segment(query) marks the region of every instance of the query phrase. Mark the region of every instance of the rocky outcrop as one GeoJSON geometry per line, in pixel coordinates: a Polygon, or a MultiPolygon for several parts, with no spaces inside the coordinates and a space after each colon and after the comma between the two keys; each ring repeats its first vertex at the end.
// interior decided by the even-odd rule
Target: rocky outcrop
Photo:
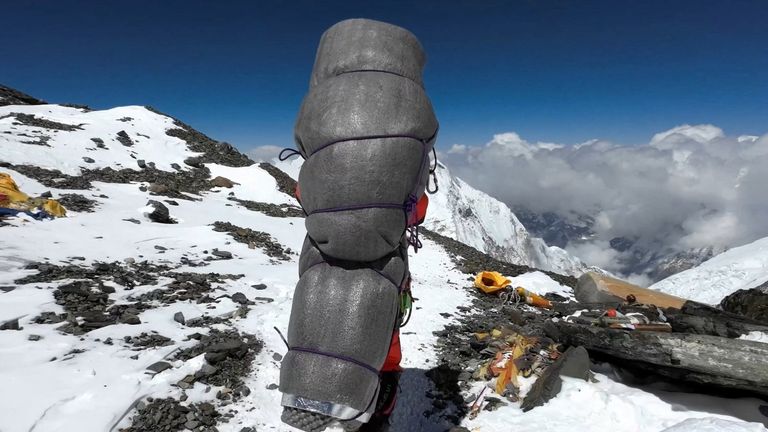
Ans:
{"type": "Polygon", "coordinates": [[[739,290],[724,298],[720,304],[721,308],[726,311],[744,316],[748,318],[768,324],[768,282],[757,287],[746,290],[739,290]]]}
{"type": "Polygon", "coordinates": [[[0,85],[0,106],[15,105],[36,105],[45,104],[46,102],[14,89],[1,84],[0,85]]]}

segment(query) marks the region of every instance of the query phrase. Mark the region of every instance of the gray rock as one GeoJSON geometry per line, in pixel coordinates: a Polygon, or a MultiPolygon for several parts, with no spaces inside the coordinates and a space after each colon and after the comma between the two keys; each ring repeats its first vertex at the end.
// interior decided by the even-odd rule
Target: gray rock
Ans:
{"type": "Polygon", "coordinates": [[[172,163],[171,166],[173,169],[177,170],[181,170],[181,169],[180,165],[176,163],[172,163]]]}
{"type": "Polygon", "coordinates": [[[99,284],[99,290],[104,293],[109,294],[115,293],[116,291],[116,289],[114,287],[106,285],[101,284],[100,286],[99,284]]]}
{"type": "Polygon", "coordinates": [[[269,384],[266,388],[269,390],[274,390],[279,388],[280,387],[276,384],[272,383],[273,384],[269,384]]]}
{"type": "Polygon", "coordinates": [[[121,219],[124,221],[130,222],[136,224],[140,224],[142,223],[138,220],[134,218],[130,218],[128,219],[121,219]]]}
{"type": "Polygon", "coordinates": [[[232,259],[232,257],[233,257],[231,252],[219,250],[215,248],[211,253],[213,255],[220,258],[225,259],[232,259]]]}
{"type": "Polygon", "coordinates": [[[209,376],[215,374],[219,369],[206,363],[201,368],[201,369],[196,372],[195,373],[195,378],[197,379],[203,377],[209,376]]]}
{"type": "Polygon", "coordinates": [[[263,290],[267,288],[268,287],[264,284],[254,284],[256,285],[252,285],[251,287],[257,290],[263,290]]]}
{"type": "Polygon", "coordinates": [[[198,427],[200,423],[198,421],[192,420],[193,421],[188,421],[183,425],[188,429],[193,430],[197,427],[198,427]]]}
{"type": "Polygon", "coordinates": [[[94,163],[95,161],[95,160],[89,157],[82,157],[83,161],[87,163],[94,163]]]}
{"type": "Polygon", "coordinates": [[[757,287],[746,290],[739,290],[729,295],[722,300],[720,305],[723,310],[736,314],[764,323],[768,323],[768,282],[757,287]]]}
{"type": "Polygon", "coordinates": [[[191,157],[184,160],[185,164],[195,168],[202,168],[203,164],[200,158],[195,157],[191,157]]]}
{"type": "Polygon", "coordinates": [[[170,363],[162,361],[159,361],[147,367],[147,370],[151,371],[155,373],[159,373],[166,370],[171,368],[172,367],[170,363]]]}
{"type": "Polygon", "coordinates": [[[272,357],[273,357],[273,360],[277,361],[281,361],[283,357],[282,355],[278,353],[274,353],[272,357]]]}
{"type": "Polygon", "coordinates": [[[142,159],[138,159],[140,160],[137,160],[137,165],[141,168],[143,169],[147,167],[146,162],[146,161],[142,159]]]}
{"type": "Polygon", "coordinates": [[[136,325],[141,324],[139,317],[133,314],[128,313],[124,313],[119,320],[123,323],[131,325],[136,325]]]}
{"type": "Polygon", "coordinates": [[[148,214],[148,218],[152,221],[157,223],[168,224],[174,224],[177,222],[170,217],[169,209],[163,204],[159,202],[154,200],[150,200],[146,205],[154,207],[154,211],[148,214]]]}
{"type": "Polygon", "coordinates": [[[52,193],[49,191],[45,191],[47,192],[43,192],[40,196],[43,198],[52,198],[52,193]]]}
{"type": "Polygon", "coordinates": [[[249,301],[247,297],[241,292],[237,292],[231,296],[231,300],[236,303],[244,305],[249,303],[249,301]]]}
{"type": "Polygon", "coordinates": [[[33,334],[31,335],[29,335],[28,340],[31,341],[38,341],[42,339],[42,336],[33,334]]]}
{"type": "Polygon", "coordinates": [[[117,133],[117,141],[121,143],[123,145],[128,147],[133,146],[134,143],[127,133],[123,130],[122,130],[117,133]]]}
{"type": "Polygon", "coordinates": [[[20,330],[19,322],[18,318],[14,319],[13,319],[0,323],[0,330],[20,330]]]}
{"type": "Polygon", "coordinates": [[[164,184],[158,183],[151,183],[148,188],[148,189],[151,193],[158,194],[162,194],[160,195],[167,194],[171,189],[171,188],[164,184]]]}
{"type": "Polygon", "coordinates": [[[176,312],[173,317],[174,321],[175,321],[183,325],[186,323],[185,318],[182,312],[176,312]]]}

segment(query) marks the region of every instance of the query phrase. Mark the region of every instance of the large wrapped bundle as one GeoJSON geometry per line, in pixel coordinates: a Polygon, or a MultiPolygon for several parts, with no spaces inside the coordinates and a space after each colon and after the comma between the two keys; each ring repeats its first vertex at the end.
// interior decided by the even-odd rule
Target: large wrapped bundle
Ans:
{"type": "Polygon", "coordinates": [[[296,125],[295,134],[298,148],[306,160],[299,177],[303,208],[307,213],[306,225],[308,232],[323,252],[335,258],[362,261],[373,261],[391,252],[397,245],[406,227],[408,213],[423,193],[428,176],[429,154],[435,141],[438,124],[430,102],[421,84],[424,54],[416,38],[404,29],[380,22],[356,19],[344,21],[331,27],[323,36],[315,63],[311,87],[302,105],[296,125]]]}
{"type": "Polygon", "coordinates": [[[322,36],[308,93],[302,105],[295,129],[296,143],[305,160],[299,176],[300,201],[307,214],[306,225],[308,234],[300,259],[300,279],[294,295],[287,340],[289,351],[281,365],[280,389],[283,393],[283,421],[307,431],[320,431],[333,420],[366,421],[374,408],[379,385],[379,372],[384,363],[398,321],[400,289],[408,274],[406,228],[418,199],[423,195],[429,173],[429,156],[435,141],[438,124],[421,82],[424,54],[416,38],[404,29],[377,21],[349,20],[334,25],[322,36]]]}
{"type": "Polygon", "coordinates": [[[385,360],[393,333],[396,329],[400,302],[400,289],[408,273],[407,244],[404,239],[396,250],[384,258],[368,263],[341,261],[325,256],[307,236],[300,259],[300,279],[294,294],[287,342],[290,348],[281,364],[280,390],[284,393],[283,405],[312,411],[342,419],[365,420],[375,404],[371,403],[376,396],[379,382],[378,372],[385,360]]]}

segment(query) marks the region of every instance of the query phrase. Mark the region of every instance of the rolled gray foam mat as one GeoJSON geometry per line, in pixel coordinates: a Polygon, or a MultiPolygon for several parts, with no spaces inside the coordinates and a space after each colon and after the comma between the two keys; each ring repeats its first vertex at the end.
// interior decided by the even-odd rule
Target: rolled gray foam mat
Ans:
{"type": "MultiPolygon", "coordinates": [[[[334,26],[323,35],[313,70],[309,91],[302,104],[295,128],[296,144],[305,159],[299,178],[302,205],[308,214],[305,222],[308,234],[300,259],[300,278],[295,290],[287,339],[289,350],[282,360],[280,379],[283,406],[328,415],[343,420],[367,421],[374,409],[379,386],[379,372],[385,360],[396,325],[400,303],[399,287],[408,272],[406,244],[403,240],[406,227],[406,206],[423,195],[428,175],[429,154],[433,148],[438,125],[431,103],[424,90],[421,75],[425,60],[421,46],[412,34],[396,26],[369,20],[347,20],[334,26]]],[[[305,419],[312,428],[317,417],[288,411],[289,422],[295,417],[305,419]]]]}
{"type": "Polygon", "coordinates": [[[382,22],[364,19],[351,19],[337,23],[324,33],[318,48],[310,85],[314,85],[330,77],[346,72],[358,70],[384,70],[404,76],[422,85],[422,72],[426,59],[421,45],[415,36],[403,28],[382,22]]]}
{"type": "MultiPolygon", "coordinates": [[[[364,136],[393,135],[408,135],[423,139],[431,138],[435,134],[438,124],[430,101],[423,88],[411,81],[398,76],[382,72],[363,72],[346,74],[326,80],[311,88],[303,101],[295,128],[295,135],[306,158],[311,155],[322,146],[330,142],[364,136]]],[[[412,145],[420,145],[417,141],[412,145]]]]}
{"type": "Polygon", "coordinates": [[[399,287],[408,272],[406,245],[404,240],[394,253],[373,263],[345,262],[333,259],[330,264],[308,236],[304,244],[299,265],[301,277],[294,296],[287,342],[292,347],[309,348],[332,356],[291,349],[283,359],[281,367],[280,390],[284,393],[296,395],[316,401],[327,401],[363,412],[369,410],[378,389],[379,381],[378,374],[357,363],[336,357],[350,358],[379,370],[386,358],[399,311],[399,287]]]}

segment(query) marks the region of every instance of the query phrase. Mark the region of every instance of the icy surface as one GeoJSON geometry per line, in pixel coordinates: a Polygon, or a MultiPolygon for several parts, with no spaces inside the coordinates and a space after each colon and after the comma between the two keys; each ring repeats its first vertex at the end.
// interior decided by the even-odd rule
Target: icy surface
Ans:
{"type": "MultiPolygon", "coordinates": [[[[228,326],[259,336],[265,346],[253,363],[254,372],[245,381],[253,393],[228,407],[237,411],[230,422],[217,425],[220,432],[238,432],[244,427],[275,431],[291,431],[279,421],[280,392],[268,389],[279,380],[279,361],[273,356],[286,350],[274,328],[287,329],[293,289],[297,281],[297,254],[288,261],[276,261],[257,248],[233,241],[229,234],[213,231],[210,223],[221,221],[269,233],[280,245],[299,251],[305,232],[301,218],[276,218],[242,208],[226,199],[231,191],[241,198],[276,204],[295,203],[294,199],[277,191],[274,180],[257,166],[233,168],[208,164],[212,172],[240,183],[232,189],[215,189],[203,193],[199,201],[177,200],[179,206],[167,206],[178,224],[164,225],[150,222],[145,215],[147,199],[163,199],[140,190],[138,184],[108,184],[95,182],[92,191],[74,191],[99,202],[95,213],[70,212],[68,218],[39,222],[19,218],[10,220],[12,226],[0,227],[0,286],[15,286],[11,292],[0,291],[0,322],[20,317],[21,331],[0,331],[0,432],[105,432],[129,425],[133,402],[144,396],[179,398],[181,391],[172,384],[201,367],[203,358],[172,362],[172,368],[153,376],[145,372],[147,366],[193,344],[186,336],[209,329],[185,327],[173,320],[175,312],[183,312],[187,320],[204,315],[219,316],[232,313],[238,306],[225,296],[208,305],[182,301],[142,312],[139,325],[115,324],[78,336],[59,333],[54,325],[35,324],[31,320],[42,311],[63,311],[54,301],[52,289],[71,280],[18,285],[13,282],[36,271],[23,269],[30,262],[90,264],[99,261],[144,260],[173,267],[176,271],[244,274],[242,279],[217,284],[216,297],[242,292],[249,298],[268,297],[272,302],[256,301],[247,317],[213,327],[223,329],[228,326]],[[134,351],[120,341],[125,336],[134,336],[142,332],[156,332],[173,340],[175,345],[134,351]],[[232,252],[233,259],[209,261],[205,267],[183,266],[182,257],[201,263],[213,248],[232,252]],[[38,341],[29,341],[30,334],[43,337],[38,341]],[[112,337],[114,345],[102,343],[112,337]],[[136,218],[138,224],[122,220],[136,218]],[[255,284],[267,285],[258,291],[255,284]]],[[[525,414],[512,403],[493,412],[482,411],[476,420],[463,419],[463,425],[474,431],[643,431],[763,431],[758,418],[755,399],[726,400],[694,394],[670,394],[626,386],[608,375],[599,374],[597,384],[567,379],[560,395],[548,404],[525,414]]],[[[449,256],[440,246],[425,239],[423,251],[411,256],[415,302],[413,318],[402,334],[405,369],[392,432],[419,431],[442,432],[449,428],[446,420],[422,415],[433,403],[425,394],[434,388],[424,373],[437,364],[434,332],[449,323],[458,306],[470,305],[468,275],[458,272],[449,256]]],[[[33,112],[59,122],[86,123],[85,145],[96,132],[113,150],[98,161],[103,166],[135,164],[131,154],[164,169],[190,155],[176,140],[161,133],[171,120],[137,107],[87,113],[70,107],[5,107],[6,112],[33,112]],[[121,129],[150,136],[144,147],[127,148],[106,138],[121,129]],[[125,116],[134,117],[134,125],[117,120],[125,116]]],[[[0,154],[0,161],[35,164],[77,174],[83,156],[91,154],[80,141],[50,140],[51,148],[14,143],[14,135],[4,134],[0,146],[17,150],[0,154]]],[[[475,197],[479,217],[496,219],[486,225],[475,221],[462,235],[457,219],[450,219],[443,204],[433,205],[432,226],[441,221],[458,236],[508,238],[507,247],[516,247],[517,235],[525,235],[508,209],[479,204],[486,198],[475,197]]],[[[534,272],[515,277],[512,282],[541,294],[553,292],[568,296],[569,291],[542,273],[534,272]]],[[[23,190],[33,195],[51,190],[55,196],[61,192],[11,170],[0,169],[11,174],[23,190]]],[[[131,294],[145,292],[158,286],[125,287],[115,283],[111,299],[120,304],[131,294]]],[[[215,401],[216,388],[207,393],[199,382],[187,392],[191,401],[215,401]]],[[[470,199],[456,197],[454,204],[474,202],[470,199]]],[[[454,190],[445,178],[446,194],[454,190]]],[[[523,252],[520,259],[533,259],[523,252]]],[[[161,278],[159,287],[169,282],[161,278]]]]}
{"type": "Polygon", "coordinates": [[[717,304],[726,296],[738,290],[754,288],[768,281],[768,236],[749,244],[732,249],[716,256],[696,267],[674,275],[656,283],[651,288],[688,299],[710,304],[717,304]]]}

